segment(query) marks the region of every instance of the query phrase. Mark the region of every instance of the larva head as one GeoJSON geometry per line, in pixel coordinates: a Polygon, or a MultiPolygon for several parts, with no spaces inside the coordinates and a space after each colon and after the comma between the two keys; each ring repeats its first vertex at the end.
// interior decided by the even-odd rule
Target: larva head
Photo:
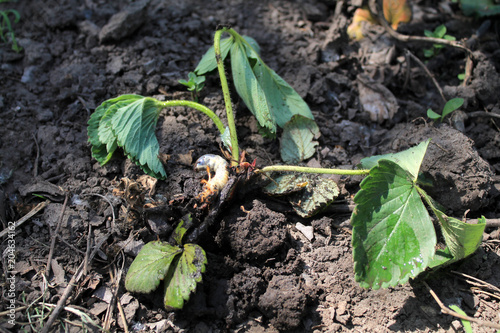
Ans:
{"type": "Polygon", "coordinates": [[[214,168],[214,163],[215,159],[219,156],[211,154],[207,154],[202,156],[196,161],[194,168],[196,171],[206,170],[207,165],[210,169],[212,169],[214,168]]]}

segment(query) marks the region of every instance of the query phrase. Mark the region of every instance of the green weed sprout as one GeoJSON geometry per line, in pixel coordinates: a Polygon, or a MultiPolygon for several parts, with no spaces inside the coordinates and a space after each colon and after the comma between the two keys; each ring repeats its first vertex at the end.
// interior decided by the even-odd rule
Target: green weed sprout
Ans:
{"type": "Polygon", "coordinates": [[[206,78],[205,76],[197,76],[195,73],[191,72],[188,75],[188,82],[184,79],[180,79],[178,82],[188,87],[188,92],[189,90],[192,94],[194,100],[197,101],[199,92],[204,88],[205,84],[204,85],[206,78]]]}
{"type": "Polygon", "coordinates": [[[439,119],[441,123],[445,117],[449,114],[458,109],[463,105],[464,101],[464,99],[460,98],[453,98],[447,102],[443,108],[442,114],[441,115],[430,109],[427,110],[427,115],[430,119],[434,120],[438,120],[439,119]]]}
{"type": "MultiPolygon", "coordinates": [[[[8,9],[0,11],[0,39],[5,43],[12,43],[12,48],[15,52],[19,52],[23,49],[18,44],[14,33],[9,15],[14,15],[14,23],[18,23],[20,19],[20,15],[18,11],[13,9],[8,9]]],[[[0,3],[5,2],[11,2],[11,0],[0,0],[0,3]]]]}
{"type": "MultiPolygon", "coordinates": [[[[434,31],[424,30],[424,33],[426,37],[437,38],[443,39],[451,41],[455,41],[456,39],[455,37],[450,35],[446,34],[447,30],[445,26],[443,25],[439,25],[441,26],[436,27],[434,31]]],[[[431,58],[437,55],[444,46],[443,44],[433,44],[432,48],[423,50],[424,54],[425,57],[430,58],[431,58]]]]}

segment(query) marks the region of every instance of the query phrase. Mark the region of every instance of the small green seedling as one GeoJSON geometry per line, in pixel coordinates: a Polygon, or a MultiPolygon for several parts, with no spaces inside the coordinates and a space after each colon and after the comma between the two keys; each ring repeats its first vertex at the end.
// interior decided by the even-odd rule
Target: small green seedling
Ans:
{"type": "MultiPolygon", "coordinates": [[[[13,9],[9,9],[0,11],[0,39],[5,43],[12,43],[12,48],[15,52],[19,52],[23,49],[18,44],[14,33],[9,15],[12,15],[14,18],[14,23],[18,23],[20,19],[20,15],[18,11],[13,9]]],[[[11,0],[0,0],[0,3],[5,2],[11,2],[11,0]]]]}
{"type": "Polygon", "coordinates": [[[191,91],[194,100],[198,102],[198,95],[200,91],[204,88],[205,84],[204,85],[206,78],[205,76],[197,76],[195,73],[191,72],[188,75],[189,80],[187,81],[184,79],[180,79],[178,82],[188,87],[188,91],[191,91]]]}
{"type": "Polygon", "coordinates": [[[441,115],[440,115],[431,109],[427,109],[427,115],[430,119],[434,120],[438,120],[439,119],[441,123],[445,117],[449,114],[458,109],[463,105],[464,101],[464,99],[460,98],[453,98],[446,103],[444,107],[441,115]]]}
{"type": "MultiPolygon", "coordinates": [[[[445,26],[443,25],[439,25],[434,31],[424,30],[424,32],[425,36],[434,38],[438,38],[447,40],[451,41],[455,41],[457,39],[453,36],[449,35],[446,34],[447,30],[445,26]]],[[[423,50],[424,54],[425,57],[430,58],[431,58],[437,55],[444,46],[443,44],[433,44],[432,48],[423,50]]]]}

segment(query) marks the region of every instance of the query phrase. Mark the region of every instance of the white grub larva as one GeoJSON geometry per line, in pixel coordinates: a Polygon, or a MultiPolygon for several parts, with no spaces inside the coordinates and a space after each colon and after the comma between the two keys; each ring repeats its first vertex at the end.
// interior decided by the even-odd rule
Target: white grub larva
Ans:
{"type": "Polygon", "coordinates": [[[205,184],[205,189],[198,197],[203,202],[207,198],[217,194],[224,187],[228,181],[228,164],[226,160],[220,156],[211,154],[207,154],[200,157],[196,162],[194,169],[198,171],[205,170],[207,171],[209,179],[201,182],[205,184]],[[211,176],[211,172],[215,173],[213,177],[211,176]]]}

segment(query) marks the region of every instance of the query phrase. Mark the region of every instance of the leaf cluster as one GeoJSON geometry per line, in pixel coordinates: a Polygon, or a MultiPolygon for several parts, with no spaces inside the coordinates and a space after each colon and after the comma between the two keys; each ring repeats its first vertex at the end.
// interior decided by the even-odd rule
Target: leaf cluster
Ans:
{"type": "MultiPolygon", "coordinates": [[[[456,39],[455,37],[447,34],[446,35],[447,29],[445,25],[441,25],[437,27],[436,27],[434,31],[427,30],[423,30],[426,37],[438,38],[447,40],[451,41],[455,41],[456,39]]],[[[423,50],[424,54],[425,57],[430,58],[431,58],[437,55],[444,46],[443,44],[434,44],[433,43],[432,48],[426,49],[423,50]]]]}
{"type": "Polygon", "coordinates": [[[190,295],[196,288],[197,283],[201,282],[203,272],[207,263],[206,253],[201,247],[195,244],[186,244],[182,245],[182,238],[187,229],[185,226],[191,224],[191,216],[189,214],[184,218],[187,222],[181,221],[174,232],[174,238],[176,241],[177,245],[172,245],[166,242],[156,241],[151,242],[145,245],[134,260],[130,267],[126,277],[125,284],[126,289],[131,292],[145,293],[149,293],[157,289],[162,280],[164,284],[164,304],[167,310],[182,309],[185,301],[189,300],[190,295]]]}
{"type": "MultiPolygon", "coordinates": [[[[319,129],[314,121],[314,117],[306,103],[291,86],[274,71],[266,65],[259,55],[260,48],[255,40],[247,36],[241,36],[230,29],[231,36],[220,41],[221,60],[229,58],[232,71],[233,83],[238,94],[248,108],[255,116],[261,129],[261,133],[274,138],[278,127],[283,128],[284,132],[281,141],[281,154],[284,162],[296,163],[312,156],[314,152],[314,147],[317,143],[313,139],[319,135],[319,129]],[[290,149],[297,152],[289,154],[290,149]]],[[[194,71],[197,76],[204,75],[214,71],[217,67],[215,48],[211,47],[202,58],[194,71]]]]}
{"type": "Polygon", "coordinates": [[[199,76],[192,72],[191,72],[189,73],[188,74],[188,80],[182,79],[181,78],[178,82],[188,87],[188,91],[191,91],[196,102],[198,97],[198,93],[204,88],[205,84],[206,77],[204,76],[199,76]]]}

